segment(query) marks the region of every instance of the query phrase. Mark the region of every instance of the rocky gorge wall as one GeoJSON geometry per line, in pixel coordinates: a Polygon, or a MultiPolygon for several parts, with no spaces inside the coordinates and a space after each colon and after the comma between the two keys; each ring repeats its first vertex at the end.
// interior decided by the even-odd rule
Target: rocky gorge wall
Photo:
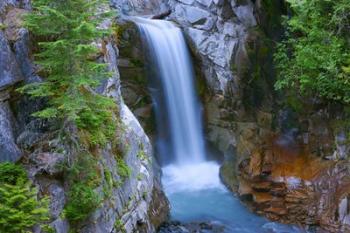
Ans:
{"type": "MultiPolygon", "coordinates": [[[[287,12],[283,1],[239,0],[112,0],[110,4],[118,10],[122,20],[124,15],[158,15],[171,10],[170,15],[166,14],[167,19],[175,22],[184,29],[194,60],[199,90],[204,107],[208,140],[222,152],[225,158],[221,171],[222,180],[233,191],[254,211],[276,221],[306,225],[317,232],[348,232],[350,223],[349,197],[350,193],[347,128],[342,122],[345,117],[342,111],[313,101],[305,101],[302,110],[285,105],[287,97],[274,91],[273,86],[275,76],[272,61],[274,43],[281,38],[280,14],[287,12]]],[[[126,180],[118,172],[118,158],[112,145],[97,149],[98,156],[96,170],[101,175],[96,190],[103,200],[100,206],[83,222],[75,226],[81,232],[154,232],[156,227],[167,218],[168,204],[161,189],[159,169],[153,155],[151,142],[145,133],[153,133],[152,106],[146,85],[144,54],[134,25],[126,23],[121,26],[121,41],[118,45],[111,39],[98,42],[101,49],[99,60],[109,64],[109,68],[115,75],[102,84],[98,91],[114,98],[119,110],[116,115],[120,122],[120,133],[118,137],[118,152],[132,172],[126,180]]],[[[22,84],[41,80],[32,58],[33,43],[28,32],[20,26],[20,16],[30,9],[30,1],[6,0],[0,3],[0,161],[16,162],[25,166],[31,179],[39,189],[39,197],[46,195],[51,198],[50,207],[51,224],[57,232],[69,232],[70,225],[63,215],[70,183],[60,165],[70,161],[62,150],[74,155],[73,149],[56,138],[54,123],[30,117],[45,104],[43,100],[33,100],[20,95],[14,90],[22,84]]],[[[64,132],[74,138],[79,137],[74,126],[68,126],[64,132]]]]}
{"type": "MultiPolygon", "coordinates": [[[[96,169],[98,180],[95,191],[102,201],[98,207],[82,222],[72,224],[65,218],[64,209],[68,201],[67,194],[70,189],[71,182],[66,175],[65,164],[69,164],[77,155],[73,147],[57,136],[57,125],[53,122],[32,117],[31,114],[41,109],[45,101],[41,100],[33,100],[19,94],[15,89],[24,83],[38,82],[42,79],[37,73],[37,68],[33,61],[32,51],[34,42],[26,29],[21,27],[21,17],[25,12],[30,11],[30,1],[17,1],[6,0],[0,2],[0,162],[15,162],[25,167],[31,180],[39,190],[39,198],[47,195],[50,199],[50,224],[57,233],[80,232],[143,232],[153,232],[167,218],[168,210],[168,203],[160,185],[160,170],[153,156],[152,146],[147,136],[137,120],[123,101],[120,91],[120,78],[117,65],[119,53],[117,46],[111,38],[98,42],[101,52],[98,59],[108,64],[109,69],[114,75],[102,83],[97,92],[113,98],[118,108],[116,115],[118,120],[117,149],[113,148],[112,142],[108,143],[105,148],[96,148],[94,152],[96,157],[95,165],[90,169],[96,169]],[[131,173],[126,177],[121,174],[120,167],[120,156],[131,173]]],[[[66,125],[60,132],[73,141],[77,141],[81,137],[73,125],[66,125]]],[[[32,232],[42,232],[38,226],[32,232]]]]}
{"type": "MultiPolygon", "coordinates": [[[[145,12],[128,9],[122,12],[127,15],[158,15],[164,12],[172,11],[165,19],[176,22],[182,28],[186,36],[194,58],[198,84],[198,90],[204,106],[208,141],[212,143],[224,154],[225,160],[221,169],[222,180],[232,191],[237,192],[244,202],[254,211],[276,221],[301,224],[316,232],[349,232],[349,211],[348,207],[349,185],[348,180],[349,164],[347,159],[349,152],[347,136],[348,127],[343,122],[346,118],[340,107],[328,106],[314,100],[302,100],[302,106],[287,96],[274,90],[275,73],[272,58],[276,42],[281,40],[283,29],[281,25],[281,15],[287,13],[287,7],[283,1],[217,0],[172,0],[164,1],[158,0],[157,7],[145,12]]],[[[134,112],[140,113],[139,120],[151,118],[151,102],[147,94],[144,70],[145,65],[142,59],[135,62],[135,58],[141,59],[143,55],[137,37],[137,31],[130,24],[123,34],[125,41],[133,41],[128,45],[134,48],[134,53],[120,53],[124,62],[119,64],[121,68],[140,75],[135,80],[143,80],[143,87],[137,86],[125,91],[130,94],[126,99],[135,105],[134,112]],[[137,101],[137,97],[143,96],[145,101],[137,101]]],[[[138,9],[142,8],[138,1],[129,1],[129,5],[134,5],[138,9]]],[[[151,4],[157,1],[143,1],[143,4],[151,4]]],[[[122,77],[122,82],[131,82],[122,77]]]]}

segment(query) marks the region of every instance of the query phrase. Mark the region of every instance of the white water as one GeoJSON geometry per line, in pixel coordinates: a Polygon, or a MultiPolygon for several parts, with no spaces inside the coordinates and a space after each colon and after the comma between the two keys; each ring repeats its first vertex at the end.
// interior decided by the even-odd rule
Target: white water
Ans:
{"type": "Polygon", "coordinates": [[[169,119],[168,127],[170,128],[172,151],[177,164],[189,164],[204,161],[205,157],[204,144],[202,129],[202,124],[199,104],[195,95],[195,90],[193,80],[194,73],[189,55],[184,38],[180,29],[174,26],[173,23],[166,21],[137,18],[135,20],[146,39],[148,43],[153,45],[154,54],[159,74],[161,78],[162,86],[165,96],[166,109],[168,113],[169,119]]]}
{"type": "Polygon", "coordinates": [[[227,233],[240,233],[247,232],[252,233],[261,232],[277,233],[300,232],[296,228],[270,222],[249,212],[224,186],[220,181],[219,174],[219,163],[211,162],[205,160],[206,155],[200,108],[195,92],[194,83],[194,74],[191,61],[184,38],[180,29],[170,22],[158,20],[152,20],[141,18],[133,18],[133,21],[137,24],[150,52],[151,65],[155,67],[163,93],[164,100],[159,99],[161,95],[153,94],[157,112],[164,110],[168,114],[158,114],[157,124],[170,129],[170,145],[166,144],[162,133],[158,138],[158,143],[169,148],[169,154],[161,150],[163,156],[173,155],[176,161],[162,168],[163,172],[162,182],[166,193],[171,203],[171,218],[185,222],[198,221],[212,221],[219,222],[224,225],[227,233]],[[165,109],[159,106],[164,101],[165,109]],[[165,115],[169,119],[163,119],[165,115]]]}

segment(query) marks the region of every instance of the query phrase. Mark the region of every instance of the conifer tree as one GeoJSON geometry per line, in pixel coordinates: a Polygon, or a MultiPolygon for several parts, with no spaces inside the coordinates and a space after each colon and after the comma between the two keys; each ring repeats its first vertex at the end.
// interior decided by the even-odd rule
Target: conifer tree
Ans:
{"type": "Polygon", "coordinates": [[[100,95],[93,91],[100,83],[102,79],[107,78],[110,74],[107,72],[105,64],[96,62],[96,56],[99,52],[94,42],[98,39],[109,34],[109,30],[99,28],[99,24],[111,13],[98,13],[98,8],[103,6],[102,0],[36,0],[32,2],[33,6],[32,12],[27,15],[25,19],[25,25],[34,36],[38,44],[38,50],[35,59],[40,68],[40,72],[44,78],[43,82],[28,84],[19,90],[26,93],[34,97],[46,97],[48,100],[48,107],[41,111],[34,114],[36,116],[46,118],[58,118],[64,120],[69,120],[75,122],[79,128],[89,130],[92,143],[98,143],[104,140],[113,130],[112,115],[111,110],[114,106],[114,102],[110,99],[100,95]]]}
{"type": "Polygon", "coordinates": [[[38,202],[37,197],[37,191],[28,179],[24,170],[21,166],[10,163],[0,163],[0,232],[13,233],[21,233],[28,232],[35,224],[41,224],[44,229],[48,229],[47,225],[43,224],[43,223],[49,219],[48,214],[48,199],[44,198],[38,202]]]}

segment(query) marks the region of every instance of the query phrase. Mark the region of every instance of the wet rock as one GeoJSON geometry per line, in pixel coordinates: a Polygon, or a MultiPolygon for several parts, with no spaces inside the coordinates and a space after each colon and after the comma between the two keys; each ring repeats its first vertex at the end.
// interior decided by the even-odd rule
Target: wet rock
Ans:
{"type": "Polygon", "coordinates": [[[170,222],[167,222],[162,225],[159,230],[158,233],[221,233],[225,232],[225,227],[219,223],[213,222],[199,222],[187,223],[185,224],[180,222],[174,221],[170,222]]]}
{"type": "MultiPolygon", "coordinates": [[[[240,163],[240,175],[238,179],[238,192],[243,201],[247,203],[250,208],[274,221],[279,221],[287,223],[297,223],[305,225],[315,225],[328,232],[346,232],[341,229],[349,229],[349,211],[344,207],[347,203],[350,191],[350,165],[346,162],[337,163],[320,159],[313,155],[308,154],[302,146],[297,150],[284,145],[279,144],[274,142],[270,145],[265,145],[255,152],[246,160],[240,163]],[[269,173],[263,172],[265,164],[269,164],[269,173]]],[[[278,140],[277,136],[274,140],[278,140]]]]}

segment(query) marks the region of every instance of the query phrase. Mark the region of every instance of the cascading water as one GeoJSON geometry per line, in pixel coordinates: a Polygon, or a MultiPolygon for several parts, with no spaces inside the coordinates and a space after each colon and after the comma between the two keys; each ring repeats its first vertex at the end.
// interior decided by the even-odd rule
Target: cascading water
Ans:
{"type": "Polygon", "coordinates": [[[231,233],[236,232],[297,232],[293,227],[272,223],[247,211],[233,195],[229,193],[219,179],[219,163],[206,161],[206,153],[202,125],[200,105],[195,94],[193,67],[185,41],[180,29],[170,22],[166,21],[141,18],[131,18],[138,26],[147,48],[149,58],[148,62],[153,84],[151,90],[154,101],[158,127],[158,152],[163,157],[170,156],[176,159],[162,168],[163,172],[162,182],[166,193],[171,203],[171,213],[172,219],[188,222],[195,221],[216,221],[225,226],[225,232],[231,233]]]}
{"type": "Polygon", "coordinates": [[[179,28],[175,27],[172,23],[166,21],[142,19],[138,18],[137,23],[149,45],[152,45],[153,55],[158,69],[160,80],[163,90],[165,101],[165,109],[168,113],[169,121],[168,125],[170,132],[170,139],[172,146],[172,152],[177,164],[193,163],[204,161],[205,157],[204,144],[202,129],[202,123],[200,115],[200,107],[194,91],[192,64],[186,46],[185,41],[179,28]]]}

